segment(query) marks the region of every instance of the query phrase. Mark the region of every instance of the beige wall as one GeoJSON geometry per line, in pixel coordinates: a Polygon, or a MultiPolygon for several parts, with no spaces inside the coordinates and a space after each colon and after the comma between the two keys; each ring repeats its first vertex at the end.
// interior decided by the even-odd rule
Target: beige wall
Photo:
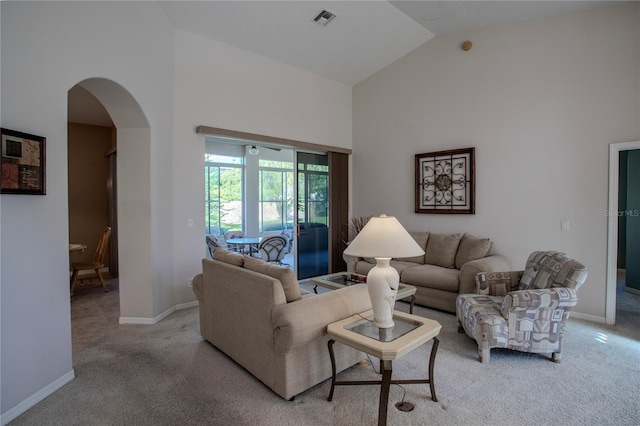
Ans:
{"type": "Polygon", "coordinates": [[[436,37],[353,88],[353,215],[394,214],[409,229],[440,232],[468,232],[494,240],[497,251],[508,256],[514,267],[522,267],[530,251],[553,249],[563,251],[587,264],[590,276],[581,290],[577,311],[593,319],[604,321],[607,241],[608,144],[640,139],[640,3],[436,37]],[[476,147],[477,202],[475,215],[420,215],[414,213],[414,154],[465,147],[476,147]],[[467,53],[460,48],[463,41],[472,40],[473,48],[467,53]],[[561,231],[561,219],[570,220],[570,231],[561,231]]]}
{"type": "MultiPolygon", "coordinates": [[[[107,177],[107,160],[106,155],[113,143],[114,128],[73,123],[69,123],[68,128],[69,206],[69,242],[74,243],[82,243],[87,245],[87,250],[83,253],[79,253],[71,255],[71,261],[79,262],[91,260],[94,253],[99,239],[108,223],[108,202],[106,181],[107,177]]],[[[108,251],[105,260],[105,266],[109,265],[108,251]]]]}

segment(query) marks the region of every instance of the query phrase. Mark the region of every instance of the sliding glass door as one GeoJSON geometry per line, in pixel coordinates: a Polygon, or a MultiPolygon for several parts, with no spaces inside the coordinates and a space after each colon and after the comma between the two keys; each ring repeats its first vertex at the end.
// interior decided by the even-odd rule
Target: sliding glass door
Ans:
{"type": "Polygon", "coordinates": [[[316,154],[297,152],[297,225],[296,229],[297,235],[297,269],[298,279],[302,279],[327,274],[329,257],[329,194],[328,190],[329,180],[328,156],[324,154],[316,154]]]}

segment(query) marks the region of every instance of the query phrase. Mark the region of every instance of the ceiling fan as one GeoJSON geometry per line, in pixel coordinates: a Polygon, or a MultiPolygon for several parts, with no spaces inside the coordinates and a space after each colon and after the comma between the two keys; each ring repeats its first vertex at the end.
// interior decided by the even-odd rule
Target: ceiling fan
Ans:
{"type": "Polygon", "coordinates": [[[250,155],[258,155],[259,151],[259,148],[263,148],[270,149],[276,151],[281,151],[281,148],[272,147],[268,146],[260,145],[251,145],[248,151],[250,155]]]}

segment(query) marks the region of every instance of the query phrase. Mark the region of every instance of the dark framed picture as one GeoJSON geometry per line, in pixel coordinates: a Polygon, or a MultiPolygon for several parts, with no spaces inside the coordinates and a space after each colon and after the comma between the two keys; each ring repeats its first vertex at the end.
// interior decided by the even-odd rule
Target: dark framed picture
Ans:
{"type": "Polygon", "coordinates": [[[460,149],[419,154],[415,155],[415,213],[452,214],[475,214],[475,148],[460,149]]]}
{"type": "Polygon", "coordinates": [[[1,128],[1,170],[0,193],[7,194],[27,194],[46,195],[46,170],[45,165],[46,149],[46,138],[12,130],[1,128]]]}

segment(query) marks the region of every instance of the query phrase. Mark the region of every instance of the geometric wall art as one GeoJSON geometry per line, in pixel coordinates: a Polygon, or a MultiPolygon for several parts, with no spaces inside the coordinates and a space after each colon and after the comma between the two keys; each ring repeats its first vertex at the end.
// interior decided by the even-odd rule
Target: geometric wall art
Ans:
{"type": "Polygon", "coordinates": [[[46,194],[46,175],[45,160],[46,154],[46,138],[7,129],[1,128],[1,168],[0,193],[7,194],[33,194],[42,195],[46,194]]]}
{"type": "Polygon", "coordinates": [[[475,148],[460,149],[419,154],[415,155],[415,213],[452,214],[475,214],[475,148]]]}

